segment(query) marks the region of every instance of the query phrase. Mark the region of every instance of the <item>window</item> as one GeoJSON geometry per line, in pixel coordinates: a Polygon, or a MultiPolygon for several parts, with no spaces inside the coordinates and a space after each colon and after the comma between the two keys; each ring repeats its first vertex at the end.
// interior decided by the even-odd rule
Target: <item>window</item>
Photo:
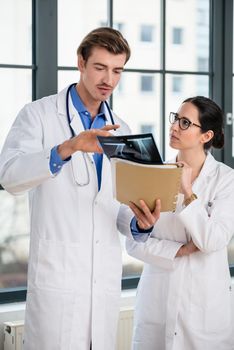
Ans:
{"type": "MultiPolygon", "coordinates": [[[[0,60],[0,81],[1,109],[0,120],[1,124],[0,133],[0,152],[4,141],[12,123],[21,107],[32,100],[32,82],[34,71],[32,59],[32,0],[12,1],[0,2],[0,39],[1,43],[0,60]]],[[[14,197],[3,190],[0,185],[0,294],[4,302],[15,299],[24,299],[27,279],[27,267],[29,243],[29,218],[27,200],[27,196],[20,196],[14,197]],[[5,293],[10,289],[13,293],[5,293]]]]}
{"type": "MultiPolygon", "coordinates": [[[[95,11],[90,11],[93,5],[92,0],[74,0],[67,6],[67,0],[56,0],[38,1],[36,6],[34,0],[10,0],[0,2],[0,37],[1,41],[0,62],[1,127],[0,132],[0,148],[17,113],[24,104],[40,97],[55,93],[71,83],[79,80],[79,73],[76,67],[76,48],[86,33],[95,27],[108,25],[119,29],[129,41],[132,51],[131,59],[127,64],[120,84],[113,94],[111,103],[115,112],[126,120],[134,133],[152,132],[165,159],[171,158],[171,151],[168,146],[168,122],[167,117],[170,110],[175,110],[183,99],[192,95],[199,94],[214,97],[217,102],[223,104],[224,88],[226,96],[223,106],[226,113],[233,112],[229,94],[232,90],[234,74],[231,68],[232,46],[230,35],[234,16],[232,9],[224,11],[224,6],[230,6],[231,1],[207,0],[197,1],[159,0],[149,0],[145,3],[130,0],[126,3],[122,0],[100,0],[95,11]],[[88,22],[85,18],[84,14],[88,14],[88,22]],[[225,79],[220,78],[225,71],[225,79]]],[[[27,264],[29,221],[26,197],[13,197],[1,189],[0,194],[0,287],[5,300],[10,300],[6,288],[11,288],[15,298],[14,289],[17,288],[18,296],[25,289],[27,264]]],[[[130,286],[132,281],[136,282],[143,265],[127,255],[124,248],[124,239],[122,238],[124,268],[123,286],[130,286]]],[[[220,158],[230,165],[234,163],[232,151],[233,145],[227,141],[223,155],[219,153],[220,158]]],[[[229,140],[234,140],[232,133],[232,125],[225,127],[229,140]]],[[[233,242],[229,251],[229,261],[234,265],[233,242]]]]}
{"type": "Polygon", "coordinates": [[[172,79],[172,92],[175,93],[181,93],[182,91],[183,78],[181,77],[174,76],[172,79]]]}
{"type": "Polygon", "coordinates": [[[207,13],[206,9],[200,8],[199,10],[198,8],[197,15],[197,21],[199,25],[206,25],[207,23],[207,13]]]}
{"type": "Polygon", "coordinates": [[[208,58],[204,57],[198,57],[198,71],[207,71],[208,69],[208,58]]]}
{"type": "Polygon", "coordinates": [[[145,42],[152,42],[153,40],[153,33],[154,27],[151,25],[141,25],[140,30],[141,28],[140,33],[140,41],[145,42]]]}
{"type": "Polygon", "coordinates": [[[154,133],[154,125],[152,124],[141,124],[140,128],[140,132],[143,133],[154,133]]]}
{"type": "Polygon", "coordinates": [[[152,92],[153,90],[153,85],[154,77],[152,76],[146,75],[142,75],[141,78],[141,91],[144,92],[152,92]]]}
{"type": "Polygon", "coordinates": [[[172,31],[172,43],[178,45],[182,45],[183,43],[183,29],[181,28],[173,28],[172,31]]]}

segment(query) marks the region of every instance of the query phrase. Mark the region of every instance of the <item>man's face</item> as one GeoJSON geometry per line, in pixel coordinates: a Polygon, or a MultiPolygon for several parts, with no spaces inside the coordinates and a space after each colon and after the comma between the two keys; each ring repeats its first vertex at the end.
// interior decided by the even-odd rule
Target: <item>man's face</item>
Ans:
{"type": "Polygon", "coordinates": [[[106,49],[98,47],[95,47],[87,61],[84,61],[82,57],[79,55],[78,67],[80,71],[80,80],[79,84],[87,95],[92,99],[96,101],[102,101],[107,100],[112,93],[114,89],[118,83],[125,64],[126,57],[125,53],[116,55],[109,52],[106,49]]]}

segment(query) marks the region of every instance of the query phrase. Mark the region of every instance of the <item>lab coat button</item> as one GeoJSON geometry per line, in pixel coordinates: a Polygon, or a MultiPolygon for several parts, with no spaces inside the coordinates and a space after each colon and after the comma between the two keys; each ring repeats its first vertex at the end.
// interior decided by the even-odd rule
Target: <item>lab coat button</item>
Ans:
{"type": "Polygon", "coordinates": [[[99,242],[99,240],[96,240],[96,244],[100,243],[99,242]]]}
{"type": "Polygon", "coordinates": [[[177,332],[175,332],[174,334],[176,337],[177,333],[177,332]]]}

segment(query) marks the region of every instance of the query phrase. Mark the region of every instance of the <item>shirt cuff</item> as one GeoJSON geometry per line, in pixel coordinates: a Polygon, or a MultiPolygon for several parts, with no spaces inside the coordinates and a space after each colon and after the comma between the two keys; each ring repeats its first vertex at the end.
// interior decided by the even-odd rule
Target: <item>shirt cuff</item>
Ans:
{"type": "Polygon", "coordinates": [[[134,239],[134,240],[139,241],[146,241],[148,237],[153,230],[154,227],[153,226],[149,229],[145,229],[147,230],[142,229],[137,225],[137,221],[135,217],[133,217],[132,221],[131,219],[130,227],[132,235],[134,239]]]}
{"type": "Polygon", "coordinates": [[[50,170],[52,174],[55,174],[59,172],[64,164],[68,162],[71,158],[72,157],[69,157],[64,160],[63,161],[58,153],[58,149],[57,151],[58,146],[56,146],[51,149],[50,158],[50,170]]]}

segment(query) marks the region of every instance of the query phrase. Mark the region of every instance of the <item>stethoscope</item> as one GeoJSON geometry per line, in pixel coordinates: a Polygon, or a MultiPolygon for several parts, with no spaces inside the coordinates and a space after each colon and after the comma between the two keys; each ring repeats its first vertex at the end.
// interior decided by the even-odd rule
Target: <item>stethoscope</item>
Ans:
{"type": "MultiPolygon", "coordinates": [[[[68,88],[66,94],[66,108],[67,120],[72,136],[72,137],[76,136],[72,127],[71,126],[71,121],[69,109],[69,97],[70,91],[73,86],[76,86],[77,83],[72,83],[68,88]]],[[[116,124],[115,123],[114,120],[113,115],[110,108],[108,103],[106,102],[108,101],[104,101],[105,107],[107,108],[108,114],[109,114],[112,125],[116,124]]]]}
{"type": "MultiPolygon", "coordinates": [[[[90,179],[87,162],[84,152],[79,155],[82,156],[85,164],[86,174],[86,175],[83,179],[83,181],[79,181],[79,176],[77,176],[74,174],[78,173],[79,169],[79,167],[73,167],[73,171],[76,183],[78,186],[82,187],[87,185],[90,183],[90,179]]],[[[69,96],[71,88],[77,84],[75,82],[68,87],[66,94],[66,112],[68,125],[70,129],[72,137],[75,137],[76,135],[71,125],[71,120],[69,106],[69,96]]],[[[116,124],[115,123],[114,120],[113,115],[110,108],[108,103],[106,102],[108,101],[104,101],[105,106],[108,112],[112,125],[116,124]]]]}

